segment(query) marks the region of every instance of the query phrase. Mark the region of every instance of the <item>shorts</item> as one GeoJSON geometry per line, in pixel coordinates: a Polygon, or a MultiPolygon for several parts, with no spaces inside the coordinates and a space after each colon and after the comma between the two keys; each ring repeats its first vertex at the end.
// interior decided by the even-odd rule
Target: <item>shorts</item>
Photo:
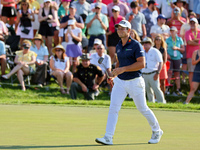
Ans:
{"type": "Polygon", "coordinates": [[[54,30],[52,26],[51,28],[48,24],[44,25],[41,25],[40,23],[39,32],[37,32],[43,36],[47,37],[48,36],[54,36],[54,30]]]}
{"type": "Polygon", "coordinates": [[[187,59],[186,58],[182,58],[182,64],[187,64],[187,59]]]}
{"type": "Polygon", "coordinates": [[[29,67],[29,74],[32,75],[30,74],[35,74],[36,70],[34,70],[30,65],[29,67]]]}
{"type": "Polygon", "coordinates": [[[59,26],[55,26],[54,28],[53,26],[53,33],[55,31],[59,31],[59,26]]]}
{"type": "Polygon", "coordinates": [[[4,16],[9,18],[12,17],[16,17],[17,12],[15,8],[16,7],[4,7],[2,8],[2,12],[1,16],[4,16]]]}
{"type": "Polygon", "coordinates": [[[108,47],[111,46],[117,47],[116,46],[118,43],[120,39],[117,33],[115,32],[113,33],[112,34],[108,36],[108,47]]]}
{"type": "Polygon", "coordinates": [[[196,65],[192,65],[192,58],[188,58],[187,61],[188,72],[194,72],[195,66],[196,65]]]}
{"type": "Polygon", "coordinates": [[[181,59],[177,60],[170,60],[170,69],[168,70],[172,70],[174,72],[180,72],[181,59]]]}

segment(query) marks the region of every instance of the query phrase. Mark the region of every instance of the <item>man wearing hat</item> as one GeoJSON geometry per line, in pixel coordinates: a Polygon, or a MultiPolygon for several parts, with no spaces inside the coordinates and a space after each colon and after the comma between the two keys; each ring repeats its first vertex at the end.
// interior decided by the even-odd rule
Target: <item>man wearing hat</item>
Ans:
{"type": "Polygon", "coordinates": [[[162,56],[159,50],[151,46],[153,46],[152,40],[150,38],[146,37],[142,42],[143,45],[145,50],[145,55],[146,63],[145,68],[142,69],[142,72],[145,82],[146,91],[149,102],[153,102],[155,103],[154,93],[155,93],[157,101],[157,102],[162,103],[166,103],[163,93],[160,88],[159,77],[160,72],[162,68],[162,65],[163,61],[162,56]]]}
{"type": "Polygon", "coordinates": [[[131,24],[127,20],[123,20],[115,25],[118,34],[121,39],[116,47],[117,58],[116,68],[112,71],[113,77],[110,82],[114,81],[114,85],[112,89],[111,95],[111,99],[108,116],[105,136],[102,138],[96,138],[96,142],[106,145],[112,145],[113,143],[112,141],[116,126],[118,118],[118,113],[124,100],[128,94],[134,101],[137,108],[141,113],[148,121],[148,122],[151,127],[152,131],[152,136],[148,143],[151,144],[155,144],[159,142],[163,133],[163,132],[160,128],[159,124],[153,112],[149,108],[146,103],[145,92],[145,84],[141,74],[141,69],[145,67],[145,60],[143,48],[139,42],[130,38],[131,24]]]}
{"type": "Polygon", "coordinates": [[[168,38],[170,34],[170,30],[169,26],[165,24],[166,22],[166,18],[163,14],[159,14],[157,18],[157,24],[152,26],[150,32],[152,40],[153,39],[159,34],[163,35],[164,39],[167,39],[168,38]]]}
{"type": "Polygon", "coordinates": [[[190,30],[186,31],[185,36],[186,44],[187,42],[186,49],[187,65],[188,66],[189,78],[190,88],[192,88],[191,82],[192,83],[193,74],[195,66],[193,65],[192,64],[192,55],[195,50],[199,49],[200,32],[200,30],[198,28],[198,20],[195,18],[191,18],[190,21],[190,30]]]}
{"type": "Polygon", "coordinates": [[[102,7],[101,12],[103,14],[108,15],[107,5],[103,3],[102,4],[102,0],[96,0],[96,2],[95,3],[91,3],[91,10],[94,11],[95,11],[95,4],[97,3],[101,3],[102,7]]]}
{"type": "Polygon", "coordinates": [[[88,49],[89,52],[92,48],[94,41],[95,37],[96,38],[102,39],[101,40],[105,47],[106,45],[106,31],[108,27],[108,20],[107,16],[101,13],[101,3],[96,3],[95,6],[95,10],[94,12],[89,14],[86,19],[85,23],[87,24],[88,34],[90,35],[88,49]]]}
{"type": "Polygon", "coordinates": [[[98,90],[99,86],[103,80],[104,76],[104,75],[100,67],[98,67],[92,64],[90,64],[90,57],[88,53],[86,54],[84,53],[81,57],[82,62],[81,63],[77,68],[73,76],[74,76],[73,81],[74,81],[71,86],[70,94],[72,99],[77,99],[77,92],[80,92],[84,94],[85,99],[90,100],[94,100],[95,98],[95,92],[98,90]]]}

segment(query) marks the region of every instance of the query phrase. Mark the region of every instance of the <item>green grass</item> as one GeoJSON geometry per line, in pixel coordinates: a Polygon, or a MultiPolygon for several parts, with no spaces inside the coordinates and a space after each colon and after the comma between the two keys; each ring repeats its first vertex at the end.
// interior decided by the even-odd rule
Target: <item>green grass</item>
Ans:
{"type": "Polygon", "coordinates": [[[50,150],[67,150],[65,149],[73,150],[75,149],[80,150],[130,150],[134,149],[138,150],[142,150],[146,149],[151,150],[198,150],[200,145],[199,142],[200,139],[199,134],[200,113],[188,112],[177,112],[171,111],[153,110],[159,121],[160,125],[164,132],[164,134],[159,144],[151,145],[147,144],[147,143],[151,136],[151,130],[145,118],[135,109],[122,109],[119,114],[118,122],[114,138],[113,140],[114,144],[113,146],[102,146],[94,142],[95,138],[100,137],[105,133],[106,121],[107,120],[108,108],[80,107],[75,107],[51,105],[0,105],[0,149],[7,149],[50,150]]]}

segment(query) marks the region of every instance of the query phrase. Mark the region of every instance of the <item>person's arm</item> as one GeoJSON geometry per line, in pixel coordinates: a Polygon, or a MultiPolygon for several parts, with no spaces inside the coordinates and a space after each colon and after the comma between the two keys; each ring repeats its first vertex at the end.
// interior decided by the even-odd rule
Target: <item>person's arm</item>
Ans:
{"type": "Polygon", "coordinates": [[[155,81],[159,79],[158,78],[162,68],[163,62],[159,62],[158,67],[158,69],[156,73],[153,78],[154,78],[155,81]]]}
{"type": "Polygon", "coordinates": [[[101,19],[100,17],[100,13],[98,16],[97,14],[97,19],[98,19],[100,23],[102,28],[105,30],[107,30],[107,27],[101,19]]]}
{"type": "MultiPolygon", "coordinates": [[[[87,23],[86,27],[89,28],[90,28],[93,22],[96,18],[97,15],[95,15],[92,20],[89,21],[89,23],[87,23]]],[[[87,20],[87,19],[86,18],[86,20],[87,20]]]]}
{"type": "Polygon", "coordinates": [[[163,58],[163,63],[164,65],[167,61],[167,51],[168,50],[164,49],[163,58]]]}
{"type": "Polygon", "coordinates": [[[145,58],[144,56],[140,56],[142,57],[138,57],[136,60],[138,61],[128,66],[120,67],[119,68],[119,63],[117,59],[116,67],[112,72],[113,75],[116,76],[125,72],[136,71],[137,71],[145,67],[145,58]]]}
{"type": "Polygon", "coordinates": [[[194,40],[189,40],[188,39],[187,44],[193,46],[198,46],[199,45],[196,39],[192,39],[194,40]]]}
{"type": "Polygon", "coordinates": [[[193,52],[192,57],[192,65],[195,65],[200,62],[200,56],[199,59],[196,60],[196,56],[198,52],[198,50],[197,50],[193,52]]]}
{"type": "Polygon", "coordinates": [[[81,82],[81,80],[75,77],[74,76],[73,81],[79,84],[82,88],[83,93],[84,92],[87,92],[87,88],[85,84],[81,82]]]}
{"type": "Polygon", "coordinates": [[[146,37],[147,33],[146,34],[146,29],[145,24],[142,24],[143,37],[144,39],[146,37]]]}
{"type": "Polygon", "coordinates": [[[65,73],[67,73],[69,71],[70,65],[69,66],[70,63],[69,58],[66,62],[66,66],[64,72],[65,73]]]}
{"type": "Polygon", "coordinates": [[[0,55],[0,59],[5,58],[6,58],[6,55],[4,54],[2,55],[0,55]]]}
{"type": "Polygon", "coordinates": [[[20,64],[22,62],[18,60],[19,56],[17,55],[16,54],[14,61],[15,64],[20,64]]]}
{"type": "Polygon", "coordinates": [[[52,10],[52,15],[49,15],[50,19],[51,20],[47,20],[47,22],[53,23],[56,22],[57,18],[58,20],[57,16],[57,12],[53,9],[52,10]],[[50,17],[50,16],[51,16],[52,17],[50,17]]]}
{"type": "Polygon", "coordinates": [[[78,36],[75,36],[71,31],[71,34],[72,38],[79,42],[83,41],[82,40],[82,32],[79,33],[78,36]]]}
{"type": "Polygon", "coordinates": [[[19,10],[17,13],[17,18],[16,23],[18,24],[20,21],[21,16],[22,18],[22,12],[21,14],[19,10]]]}
{"type": "Polygon", "coordinates": [[[176,47],[176,50],[180,51],[182,54],[185,50],[184,44],[183,46],[182,44],[180,48],[178,47],[176,47]]]}
{"type": "Polygon", "coordinates": [[[38,21],[41,22],[47,20],[49,16],[48,15],[43,17],[42,14],[42,8],[40,8],[39,11],[38,17],[38,21]]]}

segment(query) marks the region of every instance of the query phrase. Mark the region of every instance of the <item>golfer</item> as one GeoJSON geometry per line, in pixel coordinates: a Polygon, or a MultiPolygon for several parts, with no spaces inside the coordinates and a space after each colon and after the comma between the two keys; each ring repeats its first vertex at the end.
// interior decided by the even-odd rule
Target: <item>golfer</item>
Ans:
{"type": "Polygon", "coordinates": [[[146,103],[145,92],[145,85],[144,80],[141,75],[141,69],[145,67],[145,61],[144,52],[142,47],[140,43],[135,40],[131,39],[129,35],[130,35],[131,25],[128,21],[124,20],[123,19],[120,23],[115,25],[118,34],[121,39],[116,47],[117,56],[118,58],[116,68],[112,71],[113,77],[114,86],[112,90],[111,96],[111,100],[108,117],[105,136],[102,138],[96,138],[96,142],[106,145],[112,145],[113,143],[112,139],[114,134],[118,118],[118,113],[125,98],[129,94],[134,101],[137,108],[147,120],[152,130],[152,136],[148,143],[150,144],[154,144],[159,142],[163,133],[163,132],[160,128],[159,124],[153,112],[149,108],[146,103]]]}

